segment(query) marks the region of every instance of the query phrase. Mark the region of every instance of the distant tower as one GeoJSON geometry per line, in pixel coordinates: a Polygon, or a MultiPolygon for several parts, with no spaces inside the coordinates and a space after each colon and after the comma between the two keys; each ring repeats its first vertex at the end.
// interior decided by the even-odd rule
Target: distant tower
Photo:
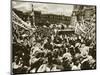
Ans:
{"type": "Polygon", "coordinates": [[[31,23],[32,27],[35,27],[35,20],[34,9],[33,5],[32,3],[32,7],[31,18],[31,23]]]}

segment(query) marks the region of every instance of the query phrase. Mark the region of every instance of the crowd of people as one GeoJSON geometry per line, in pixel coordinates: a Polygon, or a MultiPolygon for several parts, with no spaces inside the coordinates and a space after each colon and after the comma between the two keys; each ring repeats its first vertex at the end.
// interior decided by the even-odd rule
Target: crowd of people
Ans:
{"type": "Polygon", "coordinates": [[[95,69],[96,67],[96,43],[93,42],[91,38],[92,37],[87,37],[75,34],[76,33],[67,33],[67,32],[63,34],[59,34],[58,29],[65,29],[63,28],[65,27],[58,26],[58,28],[55,25],[53,28],[53,24],[49,24],[51,25],[49,27],[45,25],[42,27],[38,27],[36,31],[35,29],[35,32],[29,31],[15,25],[13,25],[13,40],[12,44],[13,52],[12,65],[13,69],[13,73],[30,73],[45,72],[62,71],[80,70],[86,70],[95,69]]]}

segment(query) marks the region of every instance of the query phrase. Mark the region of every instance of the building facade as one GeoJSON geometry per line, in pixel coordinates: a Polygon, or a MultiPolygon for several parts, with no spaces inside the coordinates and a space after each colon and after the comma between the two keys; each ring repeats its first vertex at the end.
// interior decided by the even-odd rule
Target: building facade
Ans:
{"type": "MultiPolygon", "coordinates": [[[[30,21],[31,25],[33,25],[33,14],[34,14],[34,21],[35,21],[34,23],[35,23],[35,25],[43,25],[43,24],[47,24],[48,22],[49,24],[60,24],[61,23],[66,25],[69,26],[71,22],[70,22],[71,21],[71,16],[57,15],[56,14],[42,14],[41,11],[35,11],[35,10],[34,11],[26,12],[26,13],[24,13],[18,10],[16,10],[14,9],[14,11],[17,11],[18,13],[17,15],[21,18],[22,18],[23,21],[28,22],[30,21]],[[19,14],[19,12],[21,12],[21,13],[19,14]]],[[[33,26],[32,26],[33,27],[33,26]]]]}
{"type": "Polygon", "coordinates": [[[48,22],[52,24],[57,24],[64,23],[62,24],[70,25],[70,23],[71,17],[69,16],[60,15],[50,14],[42,14],[41,17],[42,22],[48,22]]]}

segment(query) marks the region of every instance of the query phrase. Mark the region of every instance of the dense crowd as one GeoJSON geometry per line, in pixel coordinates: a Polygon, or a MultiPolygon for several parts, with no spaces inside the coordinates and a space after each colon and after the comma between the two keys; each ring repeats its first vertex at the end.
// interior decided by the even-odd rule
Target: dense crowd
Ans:
{"type": "Polygon", "coordinates": [[[31,73],[42,72],[59,71],[63,71],[80,70],[86,70],[95,69],[96,67],[96,43],[93,42],[91,38],[92,37],[87,37],[79,35],[72,33],[67,33],[67,31],[65,35],[65,33],[59,34],[58,29],[63,29],[64,29],[64,25],[58,26],[58,28],[56,26],[58,25],[55,25],[55,26],[51,24],[49,27],[45,25],[41,28],[42,27],[38,28],[38,29],[36,33],[31,34],[28,31],[18,27],[14,27],[16,26],[14,24],[13,35],[13,44],[12,42],[13,48],[13,58],[12,62],[13,72],[16,73],[31,73]],[[48,30],[38,30],[41,29],[45,28],[44,29],[48,28],[46,29],[48,30]],[[52,32],[52,33],[49,31],[51,28],[52,32]],[[49,36],[46,36],[47,35],[49,36]]]}

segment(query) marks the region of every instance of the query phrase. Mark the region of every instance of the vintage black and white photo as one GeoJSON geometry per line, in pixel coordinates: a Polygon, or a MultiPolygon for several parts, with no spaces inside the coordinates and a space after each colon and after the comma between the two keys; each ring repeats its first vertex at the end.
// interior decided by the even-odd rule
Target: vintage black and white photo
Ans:
{"type": "Polygon", "coordinates": [[[11,27],[12,31],[11,34],[12,56],[12,73],[15,74],[28,74],[39,73],[50,72],[69,71],[75,71],[88,70],[92,70],[96,69],[96,6],[92,5],[87,5],[67,4],[39,2],[21,1],[12,1],[11,18],[12,18],[11,21],[12,22],[11,27]]]}

